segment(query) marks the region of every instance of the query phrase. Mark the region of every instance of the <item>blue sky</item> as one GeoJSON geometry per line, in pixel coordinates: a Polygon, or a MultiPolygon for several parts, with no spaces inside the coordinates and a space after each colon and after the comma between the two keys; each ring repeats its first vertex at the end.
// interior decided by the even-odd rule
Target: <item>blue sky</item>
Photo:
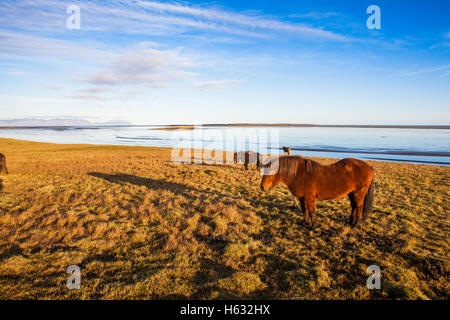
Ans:
{"type": "Polygon", "coordinates": [[[264,122],[335,124],[450,124],[450,1],[335,1],[181,1],[110,1],[2,0],[0,6],[0,120],[27,118],[80,118],[95,122],[122,120],[137,124],[264,122]],[[374,4],[381,8],[381,30],[371,30],[366,27],[367,7],[374,4]],[[81,29],[66,28],[67,7],[74,4],[81,8],[81,29]]]}

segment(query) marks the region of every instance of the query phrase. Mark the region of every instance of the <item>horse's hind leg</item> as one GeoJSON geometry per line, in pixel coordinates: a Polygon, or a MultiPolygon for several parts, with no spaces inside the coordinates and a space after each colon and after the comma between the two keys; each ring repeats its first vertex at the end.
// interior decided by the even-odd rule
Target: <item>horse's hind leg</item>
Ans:
{"type": "Polygon", "coordinates": [[[309,226],[314,227],[316,224],[316,203],[315,199],[311,198],[306,200],[306,205],[308,209],[311,219],[311,225],[309,226]]]}
{"type": "Polygon", "coordinates": [[[349,223],[352,227],[353,226],[356,220],[356,216],[357,214],[356,212],[357,208],[354,193],[352,192],[348,195],[351,205],[351,213],[349,219],[349,223]]]}
{"type": "Polygon", "coordinates": [[[363,191],[365,190],[358,190],[360,191],[355,191],[349,194],[349,198],[351,203],[352,211],[350,218],[349,224],[352,226],[356,226],[362,218],[362,213],[365,193],[363,191]]]}

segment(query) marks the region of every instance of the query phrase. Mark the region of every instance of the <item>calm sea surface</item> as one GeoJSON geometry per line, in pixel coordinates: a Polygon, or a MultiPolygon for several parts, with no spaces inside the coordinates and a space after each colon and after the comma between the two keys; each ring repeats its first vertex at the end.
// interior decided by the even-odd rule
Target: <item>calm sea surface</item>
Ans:
{"type": "Polygon", "coordinates": [[[70,144],[99,144],[168,147],[184,147],[191,144],[196,148],[220,149],[241,151],[245,149],[267,153],[282,153],[281,146],[290,146],[293,154],[308,156],[339,158],[352,157],[356,158],[445,165],[450,166],[450,130],[446,129],[359,128],[287,127],[205,127],[193,130],[153,130],[155,126],[130,126],[128,127],[95,127],[85,128],[75,127],[53,128],[32,128],[0,129],[0,137],[43,142],[70,144]],[[269,134],[272,143],[269,147],[259,139],[269,134]],[[244,145],[238,143],[246,136],[251,137],[244,145]]]}

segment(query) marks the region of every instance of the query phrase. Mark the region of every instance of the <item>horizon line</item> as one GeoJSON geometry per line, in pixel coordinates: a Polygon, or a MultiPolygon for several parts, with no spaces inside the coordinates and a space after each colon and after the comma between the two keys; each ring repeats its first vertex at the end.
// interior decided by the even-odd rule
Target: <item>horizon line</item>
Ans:
{"type": "Polygon", "coordinates": [[[432,125],[428,124],[424,125],[414,125],[410,124],[406,125],[393,124],[395,125],[377,124],[372,125],[366,124],[319,124],[297,123],[249,123],[245,122],[243,123],[221,123],[195,124],[115,124],[109,124],[63,125],[4,125],[0,124],[0,129],[42,128],[56,128],[73,127],[86,128],[93,127],[97,128],[102,127],[143,127],[147,126],[158,127],[166,127],[170,128],[186,126],[191,126],[200,128],[203,127],[319,127],[342,128],[396,128],[431,129],[450,129],[450,125],[432,125]]]}

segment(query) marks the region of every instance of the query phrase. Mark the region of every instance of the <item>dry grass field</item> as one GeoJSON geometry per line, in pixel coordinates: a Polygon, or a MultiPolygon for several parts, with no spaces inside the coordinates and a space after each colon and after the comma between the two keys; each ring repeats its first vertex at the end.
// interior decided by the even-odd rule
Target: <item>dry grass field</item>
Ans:
{"type": "MultiPolygon", "coordinates": [[[[350,209],[348,199],[318,202],[318,227],[312,231],[306,227],[296,203],[286,188],[280,186],[265,194],[259,190],[260,174],[255,170],[244,171],[241,165],[177,165],[170,161],[171,149],[136,147],[45,144],[0,138],[0,152],[6,154],[9,174],[0,176],[0,299],[222,299],[226,298],[263,299],[448,299],[450,291],[449,280],[449,258],[450,167],[368,161],[375,171],[375,210],[370,220],[353,229],[346,225],[350,209]],[[381,267],[381,290],[367,290],[367,267],[373,263],[381,267]],[[66,268],[75,264],[81,267],[81,290],[68,290],[66,268]]],[[[315,160],[325,164],[336,160],[320,158],[315,160]]]]}

